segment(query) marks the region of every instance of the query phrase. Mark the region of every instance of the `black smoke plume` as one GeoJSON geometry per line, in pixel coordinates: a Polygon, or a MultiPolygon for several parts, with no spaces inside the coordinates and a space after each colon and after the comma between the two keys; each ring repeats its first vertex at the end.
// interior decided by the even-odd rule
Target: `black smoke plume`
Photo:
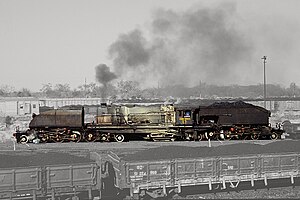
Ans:
{"type": "Polygon", "coordinates": [[[106,98],[108,95],[108,89],[107,84],[111,81],[117,78],[117,75],[110,71],[110,69],[107,65],[103,64],[100,64],[95,68],[96,72],[96,80],[103,85],[102,88],[101,96],[102,98],[106,98]]]}
{"type": "Polygon", "coordinates": [[[147,43],[140,30],[135,30],[127,34],[121,35],[118,40],[111,45],[109,53],[116,59],[114,59],[114,63],[119,66],[132,67],[136,67],[148,63],[150,57],[150,53],[149,49],[146,48],[147,43]]]}
{"type": "Polygon", "coordinates": [[[105,86],[106,86],[106,84],[113,80],[117,78],[117,75],[110,71],[110,69],[107,65],[103,64],[98,64],[100,65],[96,66],[95,71],[96,69],[96,79],[97,81],[105,86]]]}
{"type": "Polygon", "coordinates": [[[219,84],[234,83],[244,78],[239,74],[247,74],[248,68],[245,64],[252,53],[252,48],[250,42],[245,39],[242,32],[238,28],[238,21],[235,15],[235,3],[227,3],[215,8],[207,8],[200,6],[184,12],[177,12],[161,9],[156,11],[147,32],[137,29],[122,35],[110,46],[109,54],[113,60],[114,68],[117,74],[123,78],[126,77],[139,82],[143,85],[148,86],[155,86],[159,83],[164,86],[176,84],[183,84],[187,86],[193,86],[199,84],[200,80],[208,83],[219,84]]]}

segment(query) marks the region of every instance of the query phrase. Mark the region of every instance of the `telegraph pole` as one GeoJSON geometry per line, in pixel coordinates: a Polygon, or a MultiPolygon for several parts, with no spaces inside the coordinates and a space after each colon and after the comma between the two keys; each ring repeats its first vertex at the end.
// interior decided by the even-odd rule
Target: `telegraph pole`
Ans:
{"type": "Polygon", "coordinates": [[[264,108],[266,108],[266,68],[265,70],[266,61],[267,57],[265,56],[264,56],[260,59],[263,59],[263,63],[264,69],[263,73],[264,75],[264,108]]]}
{"type": "Polygon", "coordinates": [[[84,87],[84,93],[86,99],[87,97],[87,87],[86,78],[85,76],[84,87]]]}

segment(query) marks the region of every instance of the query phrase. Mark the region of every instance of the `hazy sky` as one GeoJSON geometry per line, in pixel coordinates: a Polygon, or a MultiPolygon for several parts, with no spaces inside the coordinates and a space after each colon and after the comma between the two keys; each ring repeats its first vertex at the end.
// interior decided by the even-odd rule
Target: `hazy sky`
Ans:
{"type": "Polygon", "coordinates": [[[105,70],[115,74],[118,78],[111,81],[124,79],[140,81],[142,86],[152,86],[184,83],[190,86],[197,85],[200,81],[219,84],[258,84],[263,82],[263,67],[261,56],[267,56],[267,82],[280,84],[287,86],[293,81],[300,87],[300,0],[242,0],[234,1],[224,0],[220,1],[204,0],[0,0],[0,86],[9,85],[16,89],[27,88],[37,92],[44,84],[68,83],[73,89],[83,84],[86,78],[87,83],[97,82],[95,66],[106,64],[105,70]]]}

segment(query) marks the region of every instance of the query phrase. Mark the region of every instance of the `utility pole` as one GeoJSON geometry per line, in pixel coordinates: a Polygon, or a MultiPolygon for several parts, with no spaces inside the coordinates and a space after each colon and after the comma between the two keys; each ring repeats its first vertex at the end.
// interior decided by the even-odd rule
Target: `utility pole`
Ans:
{"type": "Polygon", "coordinates": [[[158,79],[158,82],[157,85],[158,83],[157,88],[157,93],[156,94],[158,99],[160,96],[160,84],[158,79]]]}
{"type": "Polygon", "coordinates": [[[86,99],[87,97],[87,87],[86,78],[85,76],[84,87],[84,95],[86,99]]]}
{"type": "Polygon", "coordinates": [[[264,108],[266,108],[266,68],[265,70],[266,61],[267,57],[265,56],[264,56],[260,59],[263,59],[263,64],[264,68],[263,72],[264,76],[264,108]]]}
{"type": "Polygon", "coordinates": [[[201,95],[202,89],[201,91],[202,87],[202,83],[200,79],[199,84],[199,97],[201,100],[201,95]]]}

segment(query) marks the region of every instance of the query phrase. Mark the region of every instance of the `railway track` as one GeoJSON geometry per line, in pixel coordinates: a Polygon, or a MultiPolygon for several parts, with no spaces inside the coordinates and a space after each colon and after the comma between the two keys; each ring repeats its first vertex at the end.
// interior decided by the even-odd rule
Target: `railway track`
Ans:
{"type": "Polygon", "coordinates": [[[31,143],[25,144],[14,143],[13,141],[7,141],[0,144],[0,150],[11,150],[15,149],[20,150],[41,150],[54,149],[58,150],[67,149],[85,150],[108,151],[120,151],[118,150],[127,151],[134,151],[147,149],[159,147],[164,146],[180,146],[197,147],[218,146],[222,145],[239,144],[258,144],[263,145],[275,142],[285,141],[287,140],[227,140],[223,141],[187,141],[161,142],[139,141],[133,141],[120,143],[114,142],[100,142],[86,143],[88,142],[80,143],[49,143],[35,144],[31,143]]]}
{"type": "Polygon", "coordinates": [[[226,145],[239,144],[255,144],[264,145],[269,144],[275,142],[275,140],[247,140],[243,141],[239,140],[227,140],[225,141],[185,141],[163,142],[135,141],[119,143],[115,142],[111,143],[111,142],[75,143],[47,143],[35,144],[31,143],[23,144],[15,143],[12,141],[7,141],[3,143],[0,143],[0,151],[22,151],[31,152],[42,151],[40,152],[54,151],[65,152],[74,155],[81,156],[85,156],[89,152],[93,151],[101,153],[113,152],[119,155],[124,155],[133,154],[140,151],[162,147],[167,146],[197,147],[207,147],[209,146],[214,147],[226,145]]]}

